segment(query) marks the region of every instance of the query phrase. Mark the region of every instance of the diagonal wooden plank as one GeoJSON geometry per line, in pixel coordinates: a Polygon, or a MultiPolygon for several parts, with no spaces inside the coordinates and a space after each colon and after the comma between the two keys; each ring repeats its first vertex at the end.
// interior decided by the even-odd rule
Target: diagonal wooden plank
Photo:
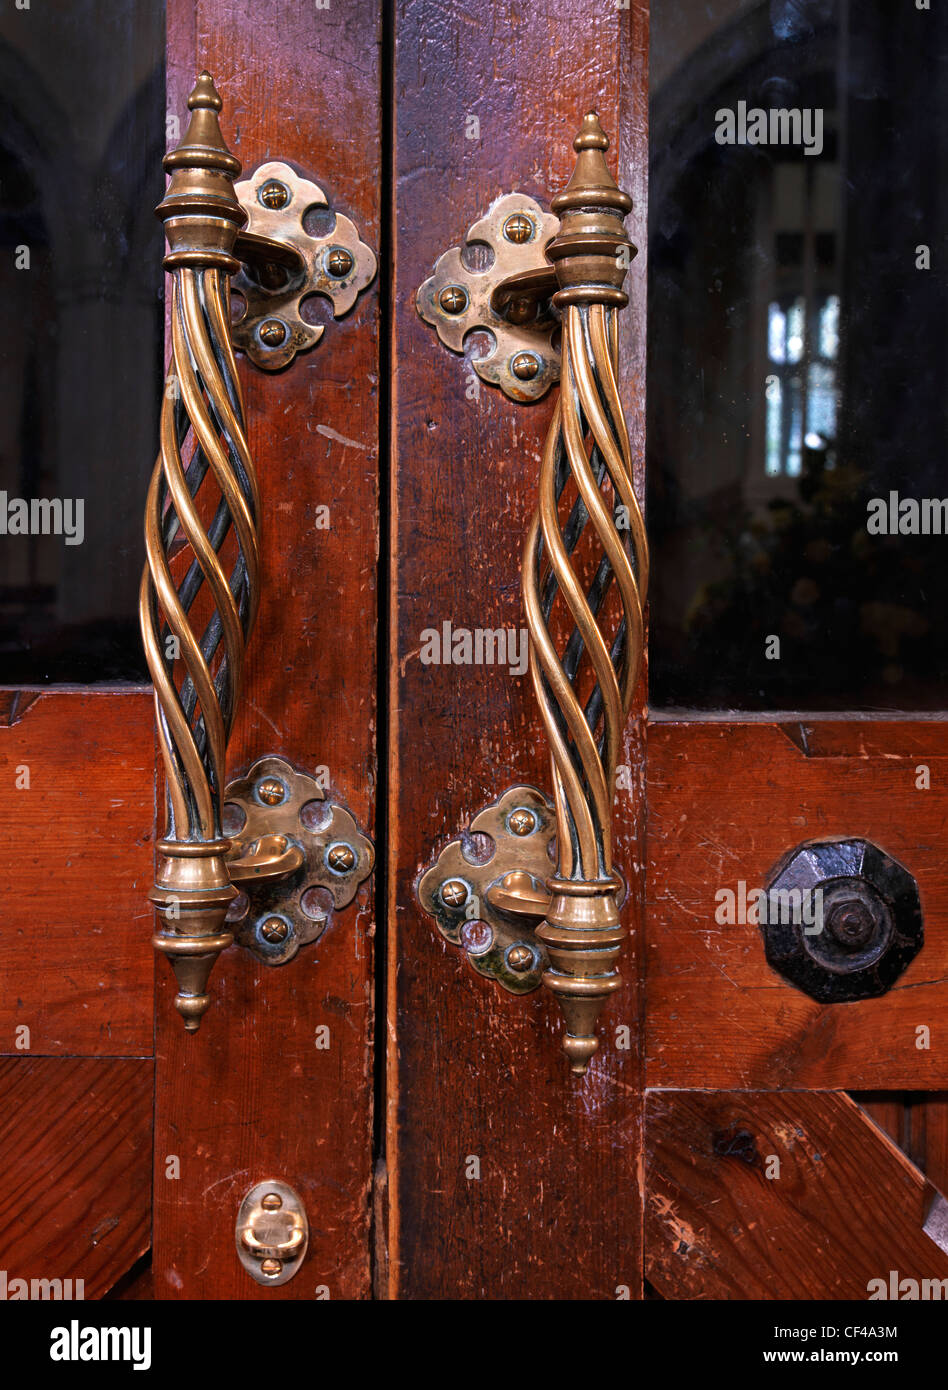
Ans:
{"type": "Polygon", "coordinates": [[[677,1299],[868,1299],[876,1278],[888,1283],[893,1269],[901,1281],[948,1279],[948,1254],[922,1231],[938,1191],[847,1094],[834,1092],[731,1092],[651,1091],[646,1106],[646,1274],[662,1297],[677,1299]]]}
{"type": "Polygon", "coordinates": [[[852,1098],[942,1192],[948,1192],[948,1092],[913,1092],[898,1093],[864,1092],[855,1093],[852,1098]]]}
{"type": "Polygon", "coordinates": [[[0,1272],[0,1296],[12,1298],[23,1293],[15,1280],[83,1280],[85,1299],[105,1294],[148,1248],[150,1239],[153,1063],[148,1059],[24,1058],[0,1059],[0,1272]]]}

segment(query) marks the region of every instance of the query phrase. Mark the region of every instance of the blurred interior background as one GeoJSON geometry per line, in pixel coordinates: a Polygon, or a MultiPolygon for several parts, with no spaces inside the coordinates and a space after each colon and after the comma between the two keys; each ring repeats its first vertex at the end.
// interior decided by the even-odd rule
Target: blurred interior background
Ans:
{"type": "Polygon", "coordinates": [[[945,256],[948,125],[948,18],[945,7],[873,0],[652,0],[648,364],[648,521],[652,552],[650,686],[652,705],[668,708],[925,710],[945,707],[948,670],[948,536],[869,537],[866,504],[872,496],[948,497],[946,430],[948,327],[945,256]],[[715,114],[744,100],[749,108],[823,108],[823,153],[808,156],[800,146],[718,145],[715,114]],[[919,245],[930,246],[931,270],[915,268],[919,245]],[[780,660],[764,655],[769,635],[780,637],[780,660]]]}
{"type": "Polygon", "coordinates": [[[84,498],[84,542],[68,547],[61,536],[0,535],[0,684],[147,679],[137,624],[137,593],[144,557],[142,518],[147,483],[156,451],[162,372],[163,301],[162,232],[152,212],[165,187],[161,161],[165,148],[165,6],[157,0],[69,0],[69,4],[4,6],[0,16],[0,487],[11,498],[84,498]],[[17,268],[17,247],[28,247],[30,268],[17,268]]]}

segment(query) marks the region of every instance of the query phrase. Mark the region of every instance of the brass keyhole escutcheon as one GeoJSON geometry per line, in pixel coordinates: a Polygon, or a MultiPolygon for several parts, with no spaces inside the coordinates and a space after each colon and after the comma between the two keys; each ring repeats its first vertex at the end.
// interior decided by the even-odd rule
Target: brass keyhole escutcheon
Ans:
{"type": "Polygon", "coordinates": [[[306,1254],[309,1234],[307,1217],[301,1200],[295,1190],[282,1180],[268,1179],[256,1184],[244,1197],[237,1216],[235,1235],[237,1253],[242,1265],[256,1282],[276,1286],[288,1282],[298,1270],[306,1254]]]}

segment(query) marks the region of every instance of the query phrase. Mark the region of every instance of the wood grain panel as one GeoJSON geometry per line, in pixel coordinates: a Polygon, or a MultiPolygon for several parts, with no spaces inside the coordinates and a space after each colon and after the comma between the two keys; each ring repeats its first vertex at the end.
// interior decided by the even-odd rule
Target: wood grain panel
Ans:
{"type": "Polygon", "coordinates": [[[799,725],[658,722],[650,727],[648,780],[647,1071],[649,1086],[704,1087],[822,1087],[856,1089],[934,1089],[948,1084],[948,870],[944,854],[945,818],[941,790],[948,781],[948,727],[937,722],[889,722],[846,732],[840,725],[809,726],[802,745],[799,725]],[[718,889],[761,886],[783,854],[807,839],[866,837],[901,862],[919,882],[926,944],[886,995],[858,1002],[822,1006],[783,980],[766,964],[759,926],[715,922],[718,889]],[[915,788],[921,764],[930,767],[931,790],[915,788]],[[930,1028],[930,1048],[918,1047],[920,1026],[930,1028]]]}
{"type": "MultiPolygon", "coordinates": [[[[0,1058],[0,1267],[8,1279],[82,1279],[85,1299],[98,1297],[111,1288],[149,1247],[151,1204],[151,1134],[153,1099],[153,1064],[150,1060],[38,1058],[0,1058]]],[[[7,1298],[19,1290],[8,1282],[7,1298]]]]}
{"type": "MultiPolygon", "coordinates": [[[[369,1189],[371,1174],[372,907],[369,884],[322,937],[283,968],[263,967],[237,948],[227,952],[212,976],[213,1004],[197,1035],[186,1036],[173,1009],[170,972],[160,974],[156,1179],[155,1289],[158,1297],[308,1299],[324,1286],[332,1298],[362,1298],[369,1293],[369,1189]],[[234,1250],[234,1222],[240,1199],[253,1182],[270,1175],[285,1179],[304,1197],[311,1229],[310,1253],[298,1276],[280,1288],[262,1288],[243,1273],[234,1250]],[[168,1154],[181,1158],[181,1180],[165,1178],[168,1154]],[[316,1029],[330,1028],[329,1050],[317,1049],[316,1029]]],[[[329,323],[321,343],[274,376],[240,362],[251,444],[263,487],[262,599],[228,771],[235,776],[263,753],[278,753],[308,771],[328,767],[330,790],[371,831],[374,813],[378,411],[377,287],[371,289],[344,320],[329,323]],[[318,529],[316,508],[330,507],[330,530],[318,529]]],[[[309,0],[281,0],[262,9],[251,0],[171,0],[169,7],[169,110],[182,111],[197,69],[208,66],[223,98],[222,128],[247,172],[266,159],[285,159],[321,185],[334,208],[353,218],[367,242],[379,247],[379,4],[365,0],[320,9],[309,0]]]]}
{"type": "MultiPolygon", "coordinates": [[[[523,628],[519,583],[520,556],[554,398],[520,407],[483,384],[477,400],[466,398],[471,372],[417,317],[413,295],[436,261],[500,195],[520,189],[547,204],[573,168],[572,138],[586,109],[596,107],[614,145],[609,157],[637,204],[629,225],[640,252],[628,279],[633,304],[623,315],[623,392],[637,460],[642,446],[647,125],[645,7],[573,6],[562,0],[540,7],[499,0],[433,5],[427,0],[404,0],[396,6],[396,185],[394,470],[392,482],[393,616],[388,979],[388,1296],[402,1298],[615,1298],[617,1286],[640,1293],[639,1093],[635,1043],[637,1025],[636,958],[630,945],[621,966],[626,987],[603,1012],[600,1050],[585,1079],[571,1078],[559,1049],[560,1018],[544,991],[515,999],[472,973],[417,906],[415,877],[482,806],[519,780],[549,788],[547,755],[530,685],[502,668],[421,665],[421,632],[447,621],[466,628],[523,628]],[[616,1050],[616,1026],[630,1027],[633,1051],[616,1050]],[[476,115],[480,138],[467,136],[476,115]]],[[[617,861],[633,881],[629,915],[635,925],[637,812],[642,799],[623,794],[617,812],[617,861]]],[[[641,750],[630,731],[625,760],[637,769],[641,750]]]]}
{"type": "Polygon", "coordinates": [[[0,831],[4,861],[0,896],[0,1053],[146,1055],[153,1049],[153,964],[150,942],[152,914],[145,899],[152,877],[151,835],[154,822],[155,745],[150,694],[144,691],[58,691],[21,692],[13,722],[0,726],[0,831]]]}
{"type": "Polygon", "coordinates": [[[948,1193],[948,1093],[938,1093],[927,1097],[913,1097],[913,1101],[922,1102],[913,1106],[921,1132],[919,1147],[924,1156],[918,1163],[932,1182],[943,1192],[948,1193]]]}
{"type": "Polygon", "coordinates": [[[900,1279],[948,1279],[948,1256],[921,1229],[937,1191],[848,1096],[836,1092],[716,1093],[650,1091],[646,1109],[646,1273],[662,1297],[678,1299],[867,1299],[871,1281],[897,1270],[900,1279]]]}

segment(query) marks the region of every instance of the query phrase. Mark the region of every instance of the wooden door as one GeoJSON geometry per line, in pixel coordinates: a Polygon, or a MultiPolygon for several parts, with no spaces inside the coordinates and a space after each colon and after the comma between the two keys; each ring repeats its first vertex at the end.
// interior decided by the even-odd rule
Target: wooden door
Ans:
{"type": "MultiPolygon", "coordinates": [[[[3,288],[28,332],[5,335],[4,461],[9,496],[87,499],[82,545],[57,532],[0,536],[8,681],[0,701],[6,864],[0,920],[0,1262],[8,1298],[41,1281],[90,1298],[349,1300],[705,1300],[866,1298],[876,1277],[939,1282],[948,1275],[942,1194],[948,1190],[939,775],[945,764],[937,612],[923,595],[935,554],[905,553],[917,587],[891,601],[892,561],[868,562],[863,531],[840,538],[840,494],[864,505],[845,459],[874,449],[871,481],[886,490],[895,433],[876,406],[887,366],[870,352],[911,276],[887,262],[867,303],[852,298],[862,255],[878,267],[881,248],[818,162],[867,169],[862,88],[830,89],[828,72],[875,73],[893,38],[878,7],[700,5],[657,16],[650,87],[648,6],[471,0],[463,11],[422,0],[168,0],[166,24],[141,0],[110,8],[107,26],[90,0],[78,26],[23,11],[2,20],[9,241],[3,288]],[[183,1031],[167,966],[151,957],[149,891],[161,818],[153,704],[134,629],[142,505],[154,453],[162,362],[160,159],[204,66],[223,95],[222,129],[246,171],[279,159],[318,183],[379,255],[380,276],[312,350],[273,375],[237,359],[263,500],[261,605],[227,766],[236,778],[267,753],[328,777],[328,792],[376,840],[376,873],[318,941],[276,968],[235,947],[222,954],[199,1033],[183,1031]],[[445,941],[419,899],[421,876],[467,828],[510,786],[550,789],[548,746],[525,667],[423,661],[426,631],[523,632],[519,563],[556,392],[525,406],[480,381],[470,366],[481,345],[450,353],[419,315],[415,295],[439,258],[503,195],[522,192],[547,208],[573,167],[572,136],[592,107],[611,139],[610,166],[633,198],[629,306],[620,316],[619,385],[654,551],[650,701],[643,682],[624,736],[613,825],[630,935],[588,1073],[571,1077],[559,1048],[563,1020],[547,991],[504,992],[445,941]],[[773,966],[758,922],[721,917],[722,897],[764,887],[790,850],[831,840],[873,844],[917,884],[925,940],[885,989],[843,1002],[812,997],[773,966]],[[791,149],[758,182],[720,153],[713,116],[775,78],[838,115],[814,159],[791,149]],[[304,1200],[311,1242],[299,1274],[277,1287],[253,1281],[235,1255],[234,1227],[242,1196],[264,1177],[288,1182],[304,1200]],[[796,313],[816,315],[804,389],[787,353],[796,313]],[[819,446],[795,446],[795,391],[824,433],[819,446]],[[871,572],[861,607],[850,601],[861,563],[871,572]],[[90,78],[79,100],[74,75],[77,43],[90,78]],[[845,618],[879,658],[863,665],[845,618]],[[829,434],[827,391],[839,405],[839,436],[829,434]],[[779,562],[787,593],[759,582],[779,562]],[[772,636],[783,638],[781,667],[766,666],[772,636]],[[758,470],[735,466],[735,434],[758,470]],[[785,568],[798,541],[810,569],[785,568]]],[[[918,455],[938,444],[931,370],[900,417],[918,455]]],[[[898,328],[903,349],[922,323],[941,359],[928,282],[898,328]]],[[[897,476],[921,493],[918,461],[897,476]]]]}
{"type": "MultiPolygon", "coordinates": [[[[919,1297],[939,1297],[945,1273],[944,1001],[938,784],[943,702],[938,542],[874,554],[867,546],[866,501],[895,478],[917,493],[945,442],[937,373],[926,371],[893,419],[866,425],[888,371],[909,390],[904,344],[932,322],[933,284],[870,233],[862,208],[884,206],[884,168],[895,169],[934,227],[928,143],[911,139],[907,68],[931,83],[943,33],[875,5],[653,6],[650,85],[642,8],[523,16],[492,3],[469,28],[410,4],[396,27],[394,520],[391,799],[388,864],[387,1287],[392,1298],[738,1300],[891,1298],[890,1271],[919,1297]],[[462,876],[477,859],[478,816],[511,786],[549,787],[547,751],[529,682],[504,668],[424,660],[425,631],[517,629],[519,561],[552,404],[514,405],[439,346],[415,314],[415,287],[500,194],[520,189],[543,200],[570,167],[564,95],[596,107],[616,141],[615,168],[635,199],[621,372],[636,464],[652,539],[651,701],[642,693],[627,730],[614,814],[632,937],[586,1078],[569,1078],[557,1046],[563,1022],[544,990],[513,996],[472,967],[480,943],[449,945],[420,908],[424,873],[440,861],[462,876]],[[727,920],[722,897],[765,888],[790,852],[809,842],[864,841],[911,880],[895,969],[888,946],[847,938],[846,904],[813,971],[825,992],[814,998],[773,964],[774,950],[751,914],[727,920]],[[724,149],[721,107],[796,107],[796,144],[724,149]],[[925,936],[921,949],[911,901],[917,887],[925,936]],[[413,211],[421,198],[429,212],[421,235],[413,211]],[[887,290],[905,306],[892,325],[887,290]],[[506,43],[493,43],[503,10],[506,43]]],[[[941,329],[924,340],[940,363],[941,329]]]]}
{"type": "MultiPolygon", "coordinates": [[[[549,788],[548,755],[528,674],[510,665],[434,665],[421,660],[424,629],[521,630],[520,554],[535,499],[540,454],[554,399],[521,406],[478,380],[465,360],[443,349],[415,309],[415,293],[436,262],[503,193],[524,192],[547,206],[573,169],[572,140],[586,111],[595,108],[612,141],[611,166],[636,203],[628,224],[639,254],[631,265],[620,374],[635,456],[641,461],[643,444],[647,127],[647,16],[642,6],[586,8],[557,3],[539,10],[482,0],[465,19],[412,0],[398,8],[395,36],[395,215],[392,623],[387,999],[389,1034],[386,1075],[387,1297],[402,1299],[616,1298],[616,1289],[640,1289],[641,1205],[636,1177],[641,1155],[641,1083],[637,1050],[606,1047],[583,1085],[569,1085],[558,1043],[559,1014],[544,990],[518,997],[475,974],[462,952],[444,942],[416,897],[417,878],[481,810],[514,784],[549,788]]],[[[627,951],[607,1026],[639,1032],[638,946],[627,951]]],[[[634,870],[638,807],[619,819],[617,855],[632,872],[628,910],[635,921],[640,884],[634,870]]],[[[638,762],[639,726],[628,729],[627,762],[638,762]]]]}
{"type": "MultiPolygon", "coordinates": [[[[212,975],[213,1003],[198,1034],[186,1034],[174,1007],[171,971],[151,953],[153,846],[159,823],[154,712],[135,622],[145,491],[155,454],[162,375],[162,231],[152,212],[164,189],[161,156],[179,142],[196,73],[210,67],[224,95],[226,136],[247,172],[268,159],[283,159],[317,182],[376,249],[381,235],[378,4],[179,3],[128,4],[6,8],[3,22],[5,194],[11,215],[3,266],[25,326],[9,358],[5,496],[85,497],[86,537],[70,549],[62,536],[4,536],[4,604],[12,680],[2,696],[4,885],[1,936],[0,1262],[11,1299],[36,1280],[83,1281],[85,1297],[357,1299],[370,1296],[374,911],[370,881],[337,925],[285,967],[269,967],[235,947],[212,975]],[[304,1272],[278,1289],[256,1284],[236,1260],[234,1226],[243,1194],[264,1177],[281,1177],[303,1198],[311,1238],[304,1272]]],[[[227,771],[238,777],[261,755],[276,754],[315,776],[370,834],[375,818],[379,387],[377,288],[371,289],[313,353],[276,378],[239,363],[251,443],[263,490],[262,601],[227,771]]]]}

